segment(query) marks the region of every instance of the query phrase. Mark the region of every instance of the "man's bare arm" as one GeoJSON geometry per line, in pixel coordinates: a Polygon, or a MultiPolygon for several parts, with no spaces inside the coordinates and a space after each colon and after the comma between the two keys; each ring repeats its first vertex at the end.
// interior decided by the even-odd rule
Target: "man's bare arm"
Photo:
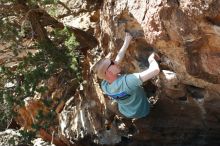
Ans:
{"type": "Polygon", "coordinates": [[[122,59],[123,59],[127,49],[129,45],[131,40],[132,40],[132,36],[128,33],[126,31],[126,33],[123,45],[119,51],[118,55],[116,57],[115,61],[117,64],[121,63],[122,59]]]}
{"type": "Polygon", "coordinates": [[[159,74],[160,71],[159,66],[157,62],[154,57],[155,57],[155,55],[153,52],[149,57],[148,59],[149,63],[150,64],[148,69],[144,71],[139,73],[139,75],[140,79],[144,82],[152,78],[158,74],[159,74]]]}

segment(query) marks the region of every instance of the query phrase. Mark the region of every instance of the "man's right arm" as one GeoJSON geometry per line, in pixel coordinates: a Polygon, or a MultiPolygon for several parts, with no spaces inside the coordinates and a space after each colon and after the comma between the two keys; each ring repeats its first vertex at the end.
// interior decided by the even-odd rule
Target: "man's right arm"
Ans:
{"type": "Polygon", "coordinates": [[[132,40],[132,36],[128,33],[126,31],[126,33],[123,45],[119,51],[119,52],[116,57],[115,62],[118,64],[120,64],[125,55],[127,49],[129,45],[131,40],[132,40]]]}
{"type": "Polygon", "coordinates": [[[144,71],[139,73],[139,76],[142,81],[143,82],[144,82],[154,77],[159,74],[160,71],[159,66],[157,62],[154,57],[155,57],[155,55],[153,52],[149,57],[148,59],[149,63],[150,64],[148,69],[144,71]]]}

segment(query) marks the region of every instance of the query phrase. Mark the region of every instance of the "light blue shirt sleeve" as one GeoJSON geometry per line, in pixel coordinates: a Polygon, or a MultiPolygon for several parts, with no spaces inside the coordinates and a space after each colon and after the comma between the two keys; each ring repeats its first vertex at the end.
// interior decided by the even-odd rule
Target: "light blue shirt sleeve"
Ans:
{"type": "Polygon", "coordinates": [[[126,81],[126,83],[129,89],[132,90],[133,90],[142,85],[143,83],[140,78],[138,73],[132,73],[134,74],[130,74],[126,75],[125,79],[126,81]]]}

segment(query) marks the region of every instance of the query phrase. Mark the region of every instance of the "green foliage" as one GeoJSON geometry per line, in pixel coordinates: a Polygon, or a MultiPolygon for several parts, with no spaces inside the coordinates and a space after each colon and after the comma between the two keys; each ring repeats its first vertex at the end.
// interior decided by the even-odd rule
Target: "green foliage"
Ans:
{"type": "Polygon", "coordinates": [[[55,4],[60,0],[42,0],[42,3],[45,4],[55,4]]]}
{"type": "Polygon", "coordinates": [[[54,33],[57,39],[61,38],[65,38],[63,41],[62,48],[56,47],[56,44],[45,42],[40,42],[34,46],[38,48],[38,52],[34,54],[29,53],[27,57],[21,62],[19,64],[16,71],[11,71],[9,67],[2,66],[0,70],[3,77],[1,83],[3,85],[9,83],[13,86],[1,89],[1,96],[5,95],[4,99],[6,103],[7,107],[11,109],[15,104],[21,106],[24,104],[23,101],[24,98],[33,96],[37,93],[44,93],[47,91],[47,87],[40,85],[41,81],[45,80],[57,72],[61,70],[66,70],[72,72],[75,76],[79,74],[77,58],[76,51],[73,49],[78,45],[73,34],[69,33],[66,28],[63,30],[57,31],[57,33],[54,33]]]}
{"type": "MultiPolygon", "coordinates": [[[[81,71],[79,65],[79,53],[76,49],[79,44],[76,40],[74,35],[71,30],[66,27],[63,29],[52,29],[52,31],[48,31],[48,36],[50,40],[46,40],[39,42],[33,39],[33,32],[32,28],[31,23],[27,21],[26,23],[21,24],[17,23],[16,16],[19,14],[6,14],[0,13],[0,24],[1,28],[0,33],[0,43],[6,47],[14,53],[14,59],[20,52],[20,50],[29,49],[23,44],[23,40],[32,38],[32,44],[28,47],[36,49],[34,53],[29,52],[27,56],[18,61],[18,65],[12,68],[12,67],[5,65],[0,65],[0,107],[1,105],[0,114],[0,124],[1,122],[0,130],[6,127],[15,114],[14,107],[24,106],[24,99],[27,97],[33,97],[37,93],[46,93],[49,88],[45,86],[44,82],[52,76],[60,72],[60,71],[64,71],[72,73],[73,78],[77,78],[80,83],[81,79],[81,71]]],[[[38,115],[37,117],[39,121],[33,125],[33,129],[38,130],[41,128],[47,128],[51,126],[55,121],[56,114],[53,110],[46,114],[39,111],[38,115]],[[47,121],[42,125],[42,121],[47,121]]],[[[58,3],[58,0],[43,0],[39,1],[31,0],[27,2],[27,6],[33,7],[37,5],[44,5],[54,4],[58,3]]],[[[25,131],[21,131],[21,134],[26,142],[29,143],[36,132],[25,131]]],[[[42,100],[46,107],[50,107],[52,102],[51,100],[46,99],[42,100]]],[[[4,0],[0,3],[8,3],[4,0]]]]}
{"type": "Polygon", "coordinates": [[[21,130],[19,131],[21,135],[21,139],[24,144],[27,144],[32,145],[32,142],[30,142],[34,139],[32,138],[35,138],[36,134],[36,131],[21,130]]]}
{"type": "Polygon", "coordinates": [[[48,130],[49,127],[52,127],[50,126],[56,124],[56,122],[58,120],[55,120],[57,115],[56,116],[56,112],[52,110],[51,110],[47,113],[45,113],[41,110],[39,110],[37,116],[36,115],[36,120],[34,124],[33,123],[32,127],[35,131],[39,131],[37,130],[44,128],[42,129],[48,130]]]}
{"type": "Polygon", "coordinates": [[[0,43],[4,45],[5,43],[6,48],[11,48],[11,49],[14,54],[14,55],[18,55],[19,49],[19,47],[17,46],[21,45],[20,43],[22,39],[22,36],[19,35],[21,28],[13,24],[15,20],[14,20],[15,18],[11,16],[7,16],[8,15],[6,14],[1,14],[0,12],[0,28],[1,26],[0,33],[0,43]]]}
{"type": "Polygon", "coordinates": [[[51,100],[53,99],[43,99],[42,101],[46,107],[50,107],[53,101],[51,100]]]}
{"type": "Polygon", "coordinates": [[[16,141],[13,136],[10,140],[9,138],[8,144],[12,145],[13,146],[17,145],[16,144],[16,141]]]}
{"type": "Polygon", "coordinates": [[[79,52],[76,50],[75,49],[79,44],[76,40],[76,39],[73,33],[71,33],[69,29],[66,27],[62,30],[57,29],[52,32],[51,31],[50,37],[53,38],[53,42],[58,42],[58,46],[60,42],[64,42],[64,44],[60,47],[65,48],[66,48],[66,56],[68,56],[69,60],[68,59],[69,65],[69,66],[74,72],[77,76],[78,79],[81,80],[81,75],[79,73],[81,72],[79,66],[79,52]]]}

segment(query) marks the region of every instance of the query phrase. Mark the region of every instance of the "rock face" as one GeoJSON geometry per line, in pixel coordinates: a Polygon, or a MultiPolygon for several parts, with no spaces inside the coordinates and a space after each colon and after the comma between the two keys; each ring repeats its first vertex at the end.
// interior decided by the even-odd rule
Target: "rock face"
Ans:
{"type": "MultiPolygon", "coordinates": [[[[102,144],[135,145],[215,145],[220,145],[220,126],[219,122],[220,118],[220,48],[220,1],[216,0],[200,0],[196,1],[190,0],[159,0],[155,1],[151,0],[134,0],[130,1],[126,0],[112,0],[100,2],[88,0],[78,4],[86,8],[89,4],[91,9],[86,9],[82,12],[77,11],[77,15],[83,19],[78,23],[86,24],[79,27],[94,35],[99,42],[99,46],[90,50],[91,55],[87,54],[87,58],[84,63],[84,78],[88,81],[83,84],[84,89],[80,91],[66,105],[60,116],[61,130],[60,135],[75,143],[83,144],[94,143],[102,144]],[[161,62],[160,66],[162,71],[157,80],[151,84],[145,84],[146,91],[152,91],[157,93],[158,100],[149,116],[135,121],[138,131],[131,139],[123,138],[118,131],[120,126],[111,127],[110,131],[105,129],[104,122],[104,115],[106,107],[106,103],[95,78],[89,72],[89,68],[95,57],[104,56],[111,52],[113,57],[115,57],[123,42],[125,31],[129,32],[134,36],[134,40],[131,44],[122,63],[122,67],[125,72],[137,72],[147,68],[148,63],[147,60],[149,54],[153,51],[158,52],[161,56],[161,62]],[[83,141],[86,139],[90,139],[92,143],[83,141]]],[[[68,17],[64,19],[70,25],[74,25],[68,17]]]]}
{"type": "MultiPolygon", "coordinates": [[[[107,2],[103,4],[103,15],[101,15],[101,28],[102,34],[106,35],[108,34],[110,38],[107,45],[101,44],[101,47],[107,51],[112,49],[116,51],[118,50],[120,45],[116,40],[121,39],[124,34],[124,31],[127,30],[135,34],[139,34],[138,39],[143,39],[151,46],[171,60],[172,64],[171,69],[178,73],[178,75],[182,80],[188,84],[195,84],[199,82],[201,86],[208,86],[206,82],[215,84],[219,84],[219,71],[218,67],[219,63],[219,56],[217,55],[219,52],[218,44],[219,34],[218,30],[219,26],[212,21],[217,21],[219,11],[216,5],[219,5],[219,1],[210,1],[205,2],[181,1],[182,2],[174,1],[132,1],[134,2],[121,1],[107,2]]],[[[139,47],[135,47],[135,51],[140,51],[139,47]]],[[[100,36],[103,41],[105,40],[105,36],[100,36]]],[[[139,41],[134,43],[138,45],[139,41]]]]}
{"type": "MultiPolygon", "coordinates": [[[[24,106],[16,109],[18,115],[16,122],[25,129],[30,130],[38,123],[41,127],[38,132],[38,136],[50,143],[44,142],[38,139],[34,145],[51,145],[62,146],[66,145],[70,146],[75,145],[79,146],[90,145],[127,145],[131,146],[144,145],[153,145],[158,146],[163,145],[204,146],[208,145],[215,146],[220,146],[220,61],[220,0],[214,0],[124,0],[110,0],[106,1],[98,0],[60,0],[58,8],[60,21],[70,26],[80,44],[79,48],[84,56],[83,60],[80,60],[84,82],[83,81],[78,89],[78,82],[65,77],[73,76],[71,74],[65,75],[65,72],[57,76],[52,77],[44,83],[48,86],[48,92],[43,95],[37,95],[34,97],[26,98],[24,106]],[[148,63],[147,59],[150,53],[157,52],[161,58],[160,66],[161,72],[158,77],[149,81],[143,85],[147,93],[153,93],[156,95],[149,97],[154,105],[149,116],[134,121],[136,127],[130,128],[131,121],[127,119],[122,119],[116,116],[112,124],[107,123],[105,119],[111,116],[107,109],[114,106],[102,92],[99,86],[100,81],[90,71],[91,65],[98,59],[105,56],[109,53],[113,59],[122,45],[126,30],[133,35],[133,40],[128,49],[121,67],[125,73],[138,72],[148,68],[148,63]],[[40,98],[46,99],[50,96],[53,101],[52,106],[46,107],[40,98]],[[43,118],[48,120],[41,121],[39,117],[43,111],[43,118]],[[52,127],[47,127],[47,122],[53,123],[52,127]],[[65,98],[71,96],[70,100],[65,98]]],[[[1,145],[6,145],[12,142],[19,145],[21,136],[16,131],[8,130],[0,134],[1,140],[1,145]]],[[[10,53],[0,57],[0,64],[3,64],[5,59],[10,56],[10,53]]],[[[57,21],[55,22],[58,28],[62,28],[63,24],[57,21]]],[[[23,52],[20,58],[26,55],[23,52]]],[[[30,17],[34,20],[38,18],[30,17]]],[[[51,17],[48,18],[55,20],[51,17]]]]}

